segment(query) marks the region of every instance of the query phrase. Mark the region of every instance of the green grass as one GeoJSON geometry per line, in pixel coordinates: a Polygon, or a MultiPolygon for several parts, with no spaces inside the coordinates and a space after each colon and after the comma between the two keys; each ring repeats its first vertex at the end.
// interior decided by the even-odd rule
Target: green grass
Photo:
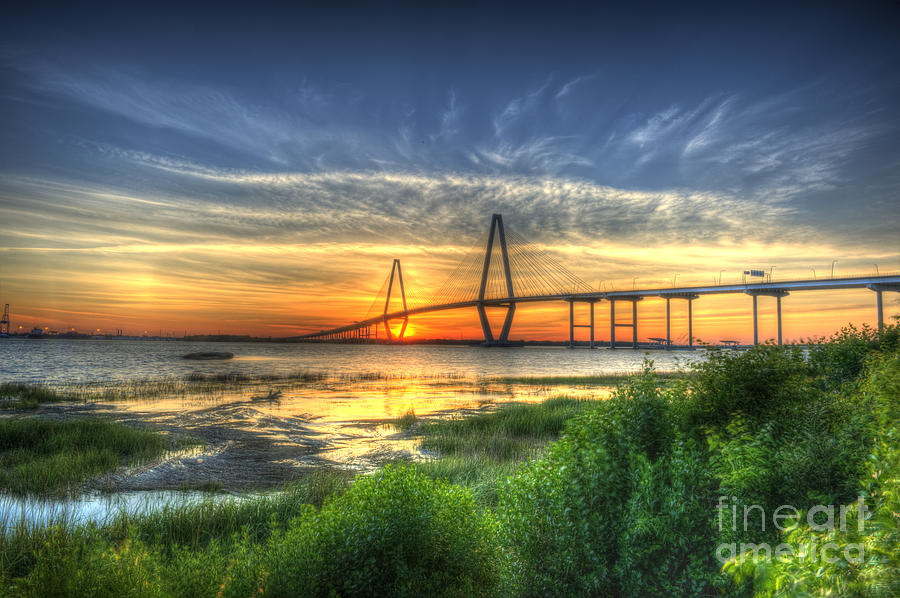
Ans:
{"type": "MultiPolygon", "coordinates": [[[[0,383],[0,408],[34,409],[41,403],[64,401],[79,402],[111,402],[129,400],[151,400],[163,397],[216,396],[228,391],[251,389],[261,386],[284,388],[296,387],[322,381],[329,377],[324,373],[304,372],[250,376],[238,373],[205,374],[193,373],[177,378],[144,379],[109,383],[74,383],[59,385],[52,385],[20,383],[0,383]]],[[[375,379],[373,374],[363,374],[358,377],[363,380],[375,379]]]]}
{"type": "MultiPolygon", "coordinates": [[[[207,500],[197,503],[172,503],[160,509],[136,515],[125,513],[112,514],[108,520],[100,524],[76,522],[69,512],[59,511],[46,523],[36,523],[26,518],[10,520],[0,498],[0,582],[28,576],[40,560],[53,556],[65,561],[88,562],[87,556],[78,556],[90,547],[99,545],[104,553],[110,554],[130,543],[139,543],[146,555],[153,555],[161,560],[166,576],[191,575],[180,568],[179,561],[188,554],[190,559],[215,559],[228,557],[241,544],[264,543],[272,534],[282,530],[309,505],[320,507],[327,498],[340,495],[349,487],[354,474],[342,470],[320,469],[278,491],[257,497],[227,500],[207,500]]],[[[221,570],[221,563],[213,562],[211,568],[221,570]]],[[[5,595],[4,586],[0,584],[0,595],[5,595]]]]}
{"type": "Polygon", "coordinates": [[[392,424],[393,426],[402,431],[407,431],[419,421],[414,411],[411,407],[404,415],[396,419],[392,424]]]}
{"type": "Polygon", "coordinates": [[[259,497],[241,500],[225,500],[173,505],[135,517],[121,512],[109,522],[105,528],[108,538],[118,541],[131,536],[151,544],[166,547],[177,545],[196,549],[215,541],[228,541],[235,533],[246,532],[255,540],[262,540],[268,537],[273,525],[283,526],[298,514],[302,505],[321,506],[328,497],[339,495],[348,488],[355,475],[351,472],[334,469],[317,469],[301,480],[287,485],[283,489],[259,497]]]}
{"type": "Polygon", "coordinates": [[[507,403],[485,412],[446,419],[422,422],[415,431],[423,436],[422,448],[436,452],[441,456],[485,457],[495,461],[520,461],[534,455],[540,448],[557,437],[569,419],[589,409],[595,404],[594,400],[559,397],[546,400],[540,403],[507,403]]]}
{"type": "Polygon", "coordinates": [[[2,383],[0,386],[0,409],[6,408],[11,409],[33,409],[42,403],[59,402],[67,399],[63,395],[52,389],[42,385],[18,383],[2,383]]]}
{"type": "Polygon", "coordinates": [[[478,502],[483,505],[493,508],[497,506],[501,484],[516,472],[520,465],[518,461],[497,461],[485,456],[449,456],[417,462],[413,464],[415,468],[430,478],[443,480],[451,483],[469,488],[478,502]]]}
{"type": "MultiPolygon", "coordinates": [[[[544,386],[567,385],[598,386],[615,386],[631,378],[635,373],[621,373],[579,376],[509,376],[490,378],[486,380],[490,382],[544,386]]],[[[660,379],[674,379],[683,378],[689,374],[682,372],[656,372],[660,379]]]]}
{"type": "Polygon", "coordinates": [[[59,420],[30,418],[0,419],[0,489],[17,494],[61,494],[74,490],[92,477],[113,470],[123,464],[134,464],[157,457],[169,448],[175,448],[173,439],[153,431],[137,429],[106,420],[82,418],[59,420]]]}
{"type": "MultiPolygon", "coordinates": [[[[409,432],[436,446],[440,457],[411,465],[391,466],[350,484],[348,472],[321,471],[268,497],[175,505],[143,515],[116,515],[100,525],[83,525],[60,511],[51,525],[9,520],[0,498],[0,595],[15,597],[72,596],[256,596],[476,595],[520,597],[541,595],[708,596],[900,595],[900,559],[900,459],[897,454],[899,357],[895,346],[876,358],[844,343],[822,362],[797,360],[782,349],[757,349],[708,360],[686,384],[667,384],[646,373],[623,385],[608,401],[552,399],[539,404],[506,404],[440,421],[404,416],[409,432]],[[835,496],[838,505],[854,499],[863,493],[871,515],[862,532],[804,531],[778,538],[794,543],[811,538],[820,549],[825,541],[865,543],[866,562],[853,566],[834,549],[835,563],[802,559],[749,562],[747,570],[724,569],[712,557],[718,542],[729,539],[716,524],[715,501],[723,493],[736,504],[794,505],[802,512],[823,496],[835,496]],[[794,421],[784,414],[785,398],[801,401],[794,421]],[[541,459],[520,464],[537,451],[541,459]]],[[[745,539],[759,541],[753,528],[745,539]]]]}

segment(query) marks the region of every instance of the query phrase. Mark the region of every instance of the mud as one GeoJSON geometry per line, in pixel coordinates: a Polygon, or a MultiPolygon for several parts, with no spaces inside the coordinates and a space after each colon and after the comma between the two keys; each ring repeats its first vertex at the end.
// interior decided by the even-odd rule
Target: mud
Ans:
{"type": "Polygon", "coordinates": [[[153,462],[119,470],[91,481],[84,491],[120,492],[197,489],[242,492],[274,488],[309,474],[312,470],[325,467],[367,472],[394,460],[422,458],[417,439],[395,429],[390,423],[409,411],[426,418],[492,407],[496,403],[512,400],[537,401],[560,394],[594,396],[608,394],[608,389],[596,389],[502,385],[498,387],[472,381],[416,380],[361,380],[357,381],[321,380],[300,386],[260,384],[212,395],[199,393],[139,400],[77,404],[44,404],[34,415],[41,417],[71,417],[90,414],[103,416],[124,424],[149,428],[192,440],[192,448],[172,452],[153,462]]]}

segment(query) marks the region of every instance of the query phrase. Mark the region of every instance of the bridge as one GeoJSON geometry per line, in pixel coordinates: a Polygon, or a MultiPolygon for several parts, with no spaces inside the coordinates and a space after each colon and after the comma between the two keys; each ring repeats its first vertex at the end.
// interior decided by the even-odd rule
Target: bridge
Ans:
{"type": "Polygon", "coordinates": [[[394,258],[390,273],[364,319],[346,325],[301,336],[304,340],[330,342],[402,342],[410,316],[440,311],[476,308],[486,345],[507,345],[517,303],[562,301],[569,303],[569,346],[574,347],[574,328],[589,328],[589,348],[595,348],[594,307],[605,300],[610,306],[610,348],[617,348],[616,330],[622,328],[631,329],[631,348],[638,348],[638,302],[648,298],[661,298],[666,300],[666,339],[655,339],[660,346],[671,347],[671,300],[687,301],[687,347],[694,348],[692,302],[705,295],[728,294],[745,294],[752,297],[753,323],[753,344],[759,344],[758,313],[758,297],[772,297],[776,299],[777,343],[782,344],[782,299],[792,292],[817,290],[868,289],[874,292],[878,328],[884,328],[883,292],[900,292],[900,273],[825,278],[773,282],[770,275],[766,281],[743,280],[740,284],[721,284],[675,287],[659,288],[599,291],[570,272],[554,258],[513,231],[505,230],[501,214],[493,214],[485,249],[477,248],[463,259],[444,283],[431,295],[414,292],[405,285],[400,260],[394,258]],[[487,316],[487,308],[503,308],[506,313],[499,335],[495,336],[487,316]],[[575,324],[575,303],[586,303],[589,308],[589,323],[575,324]],[[631,317],[629,322],[617,322],[616,303],[630,304],[631,317]],[[401,308],[391,311],[390,302],[398,291],[401,308]],[[391,333],[391,321],[402,321],[399,333],[391,333]],[[384,295],[383,309],[380,299],[384,295]],[[380,329],[385,336],[379,338],[380,329]]]}

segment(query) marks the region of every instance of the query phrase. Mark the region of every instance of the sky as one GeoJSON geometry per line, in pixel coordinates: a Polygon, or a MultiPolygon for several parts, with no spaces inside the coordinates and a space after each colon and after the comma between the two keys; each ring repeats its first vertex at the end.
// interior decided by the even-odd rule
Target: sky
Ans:
{"type": "MultiPolygon", "coordinates": [[[[369,313],[396,257],[402,261],[407,288],[425,298],[485,241],[492,213],[502,213],[506,226],[598,290],[739,280],[744,268],[764,268],[776,280],[900,271],[900,13],[891,2],[773,4],[633,2],[590,6],[561,3],[542,7],[422,3],[403,6],[254,4],[242,6],[98,5],[13,7],[0,26],[0,303],[10,303],[13,327],[171,335],[213,333],[290,336],[360,320],[369,313]]],[[[845,323],[874,323],[874,294],[867,290],[835,293],[795,293],[784,300],[786,339],[829,334],[845,323]]],[[[694,302],[694,333],[704,341],[751,337],[750,297],[729,295],[694,302]]],[[[567,304],[520,305],[511,338],[567,339],[567,304]]],[[[477,338],[480,330],[474,309],[413,318],[409,330],[413,337],[477,338]]],[[[641,336],[664,335],[664,301],[641,303],[641,336]]],[[[773,305],[761,301],[762,337],[774,336],[773,305]]],[[[608,336],[608,307],[598,304],[598,338],[608,336]]],[[[683,306],[676,307],[673,338],[685,336],[683,306]]],[[[897,294],[887,294],[886,314],[897,314],[897,294]]]]}

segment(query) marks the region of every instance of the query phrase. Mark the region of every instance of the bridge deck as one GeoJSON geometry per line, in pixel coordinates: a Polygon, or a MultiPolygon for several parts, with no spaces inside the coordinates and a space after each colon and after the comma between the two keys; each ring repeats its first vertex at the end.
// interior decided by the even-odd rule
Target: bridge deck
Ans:
{"type": "Polygon", "coordinates": [[[499,306],[521,303],[553,301],[576,301],[631,300],[649,297],[692,297],[706,295],[744,293],[753,295],[780,294],[795,291],[830,290],[868,288],[873,290],[900,291],[900,275],[890,275],[837,278],[737,284],[660,288],[614,291],[507,297],[480,300],[476,299],[458,302],[425,306],[380,315],[344,326],[303,335],[297,338],[314,338],[358,330],[389,320],[400,319],[419,314],[480,306],[499,306]]]}

